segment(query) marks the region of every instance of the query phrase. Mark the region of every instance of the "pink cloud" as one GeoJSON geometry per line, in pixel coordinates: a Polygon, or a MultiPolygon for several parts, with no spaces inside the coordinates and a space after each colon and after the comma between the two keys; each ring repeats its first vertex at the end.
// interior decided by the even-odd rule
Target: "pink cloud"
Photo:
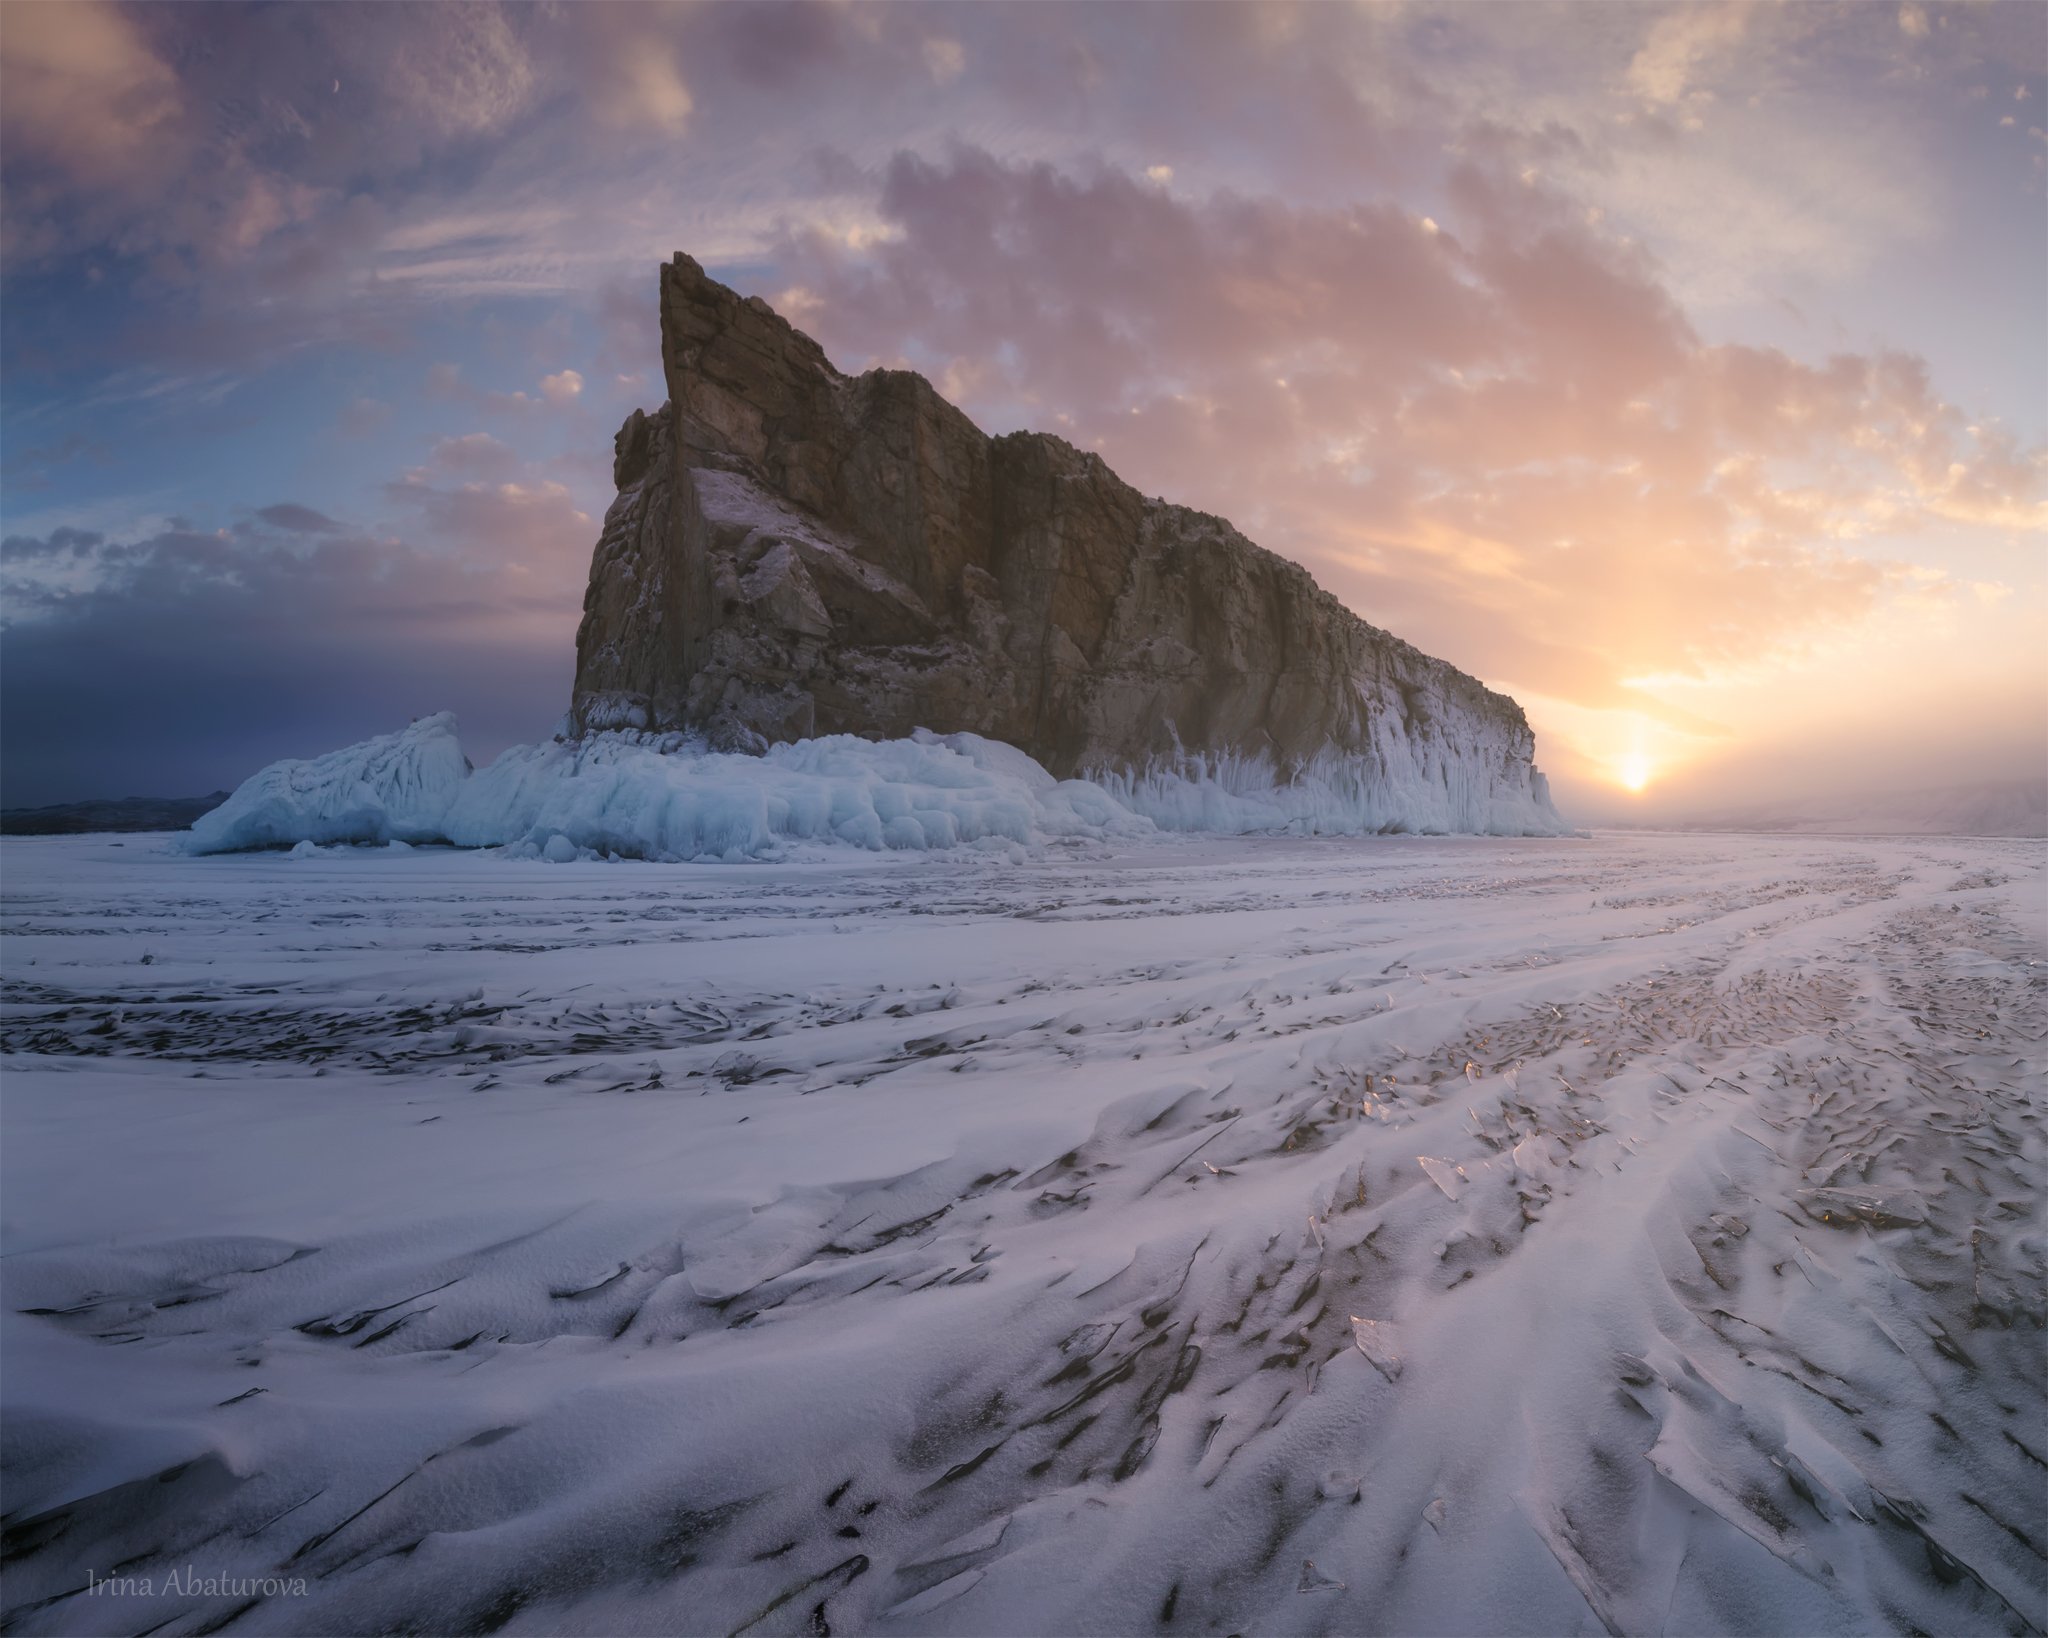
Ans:
{"type": "Polygon", "coordinates": [[[1844,542],[1894,536],[1931,515],[2008,521],[2033,517],[2047,488],[2041,462],[1939,400],[1921,360],[1894,352],[1842,355],[1811,366],[1771,349],[1705,344],[1639,248],[1608,235],[1544,187],[1474,164],[1457,174],[1441,227],[1389,205],[1313,207],[1222,194],[1187,200],[1103,166],[1077,175],[961,148],[942,163],[901,155],[887,168],[879,208],[891,232],[855,249],[836,236],[793,228],[775,252],[813,327],[842,358],[921,362],[968,394],[970,409],[1049,426],[1100,452],[1139,487],[1222,512],[1326,576],[1367,615],[1490,676],[1587,704],[1615,704],[1633,675],[1695,671],[1804,647],[1877,608],[1897,576],[1844,542]]]}

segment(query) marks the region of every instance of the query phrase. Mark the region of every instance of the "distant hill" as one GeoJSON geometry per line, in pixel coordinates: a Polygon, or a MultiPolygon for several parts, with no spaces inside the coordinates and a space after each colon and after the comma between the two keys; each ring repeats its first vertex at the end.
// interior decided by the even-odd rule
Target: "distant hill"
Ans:
{"type": "Polygon", "coordinates": [[[2048,837],[2048,781],[2001,781],[1906,791],[1874,792],[1816,799],[1767,808],[1756,807],[1664,822],[1655,827],[1785,833],[1853,833],[1905,835],[2048,837]]]}
{"type": "Polygon", "coordinates": [[[134,797],[58,804],[42,807],[0,809],[0,835],[51,835],[182,830],[227,799],[228,792],[220,791],[205,796],[181,798],[161,797],[134,797]]]}

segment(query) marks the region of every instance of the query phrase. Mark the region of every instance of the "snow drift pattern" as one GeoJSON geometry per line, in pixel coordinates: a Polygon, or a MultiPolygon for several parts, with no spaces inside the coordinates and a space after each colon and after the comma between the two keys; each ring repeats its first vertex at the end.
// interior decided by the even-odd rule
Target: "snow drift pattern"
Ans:
{"type": "Polygon", "coordinates": [[[1057,780],[1022,750],[969,733],[875,742],[839,735],[775,746],[762,756],[711,752],[684,738],[611,733],[512,749],[478,772],[460,751],[453,714],[442,713],[345,750],[265,767],[191,828],[187,851],[209,853],[309,844],[446,842],[465,847],[501,847],[555,861],[614,855],[664,860],[756,858],[808,843],[915,850],[974,845],[1006,851],[1066,838],[1100,840],[1174,831],[1367,833],[1391,829],[1557,835],[1566,829],[1544,800],[1514,812],[1484,798],[1485,782],[1449,766],[1429,789],[1398,790],[1361,758],[1325,757],[1285,784],[1263,763],[1242,758],[1090,780],[1057,780]]]}

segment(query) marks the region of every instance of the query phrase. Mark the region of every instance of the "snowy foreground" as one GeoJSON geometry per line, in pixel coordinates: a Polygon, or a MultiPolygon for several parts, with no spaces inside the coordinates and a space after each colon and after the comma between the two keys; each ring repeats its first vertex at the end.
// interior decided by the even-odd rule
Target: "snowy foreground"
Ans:
{"type": "Polygon", "coordinates": [[[2029,1632],[2048,1624],[2043,1277],[2044,848],[2038,843],[1643,836],[1584,840],[1095,840],[1016,860],[966,851],[728,867],[533,863],[439,849],[183,858],[159,838],[11,841],[5,845],[5,1616],[10,1632],[1706,1633],[2029,1632]]]}

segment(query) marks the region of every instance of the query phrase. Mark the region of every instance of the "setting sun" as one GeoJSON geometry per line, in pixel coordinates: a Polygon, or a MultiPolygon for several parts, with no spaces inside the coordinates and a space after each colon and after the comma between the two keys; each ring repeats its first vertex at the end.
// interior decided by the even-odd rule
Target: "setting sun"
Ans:
{"type": "Polygon", "coordinates": [[[1635,752],[1624,758],[1617,767],[1617,777],[1620,784],[1631,793],[1640,793],[1647,787],[1656,771],[1648,756],[1641,752],[1635,752]]]}

